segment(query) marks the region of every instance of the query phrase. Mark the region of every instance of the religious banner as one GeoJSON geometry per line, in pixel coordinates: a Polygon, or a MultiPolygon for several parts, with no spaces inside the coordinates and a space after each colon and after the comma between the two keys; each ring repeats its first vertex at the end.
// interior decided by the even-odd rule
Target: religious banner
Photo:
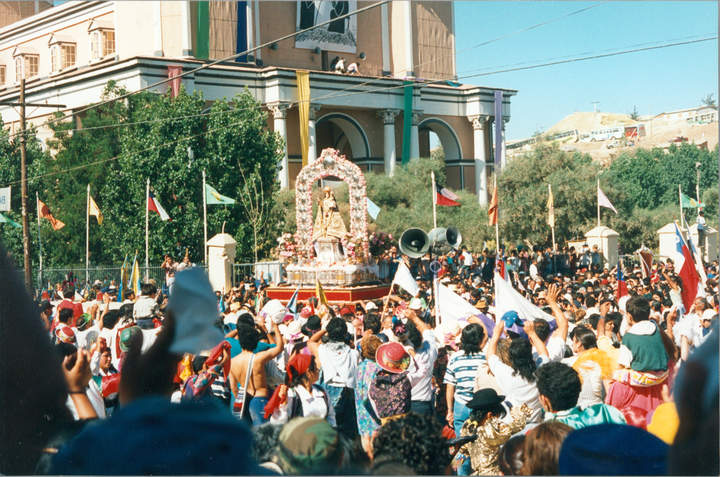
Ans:
{"type": "MultiPolygon", "coordinates": [[[[357,17],[353,15],[332,22],[323,26],[298,34],[295,38],[295,47],[309,49],[319,48],[323,50],[351,53],[357,53],[357,17]]],[[[321,0],[297,1],[296,31],[300,31],[339,17],[357,9],[357,0],[341,1],[321,0]]]]}

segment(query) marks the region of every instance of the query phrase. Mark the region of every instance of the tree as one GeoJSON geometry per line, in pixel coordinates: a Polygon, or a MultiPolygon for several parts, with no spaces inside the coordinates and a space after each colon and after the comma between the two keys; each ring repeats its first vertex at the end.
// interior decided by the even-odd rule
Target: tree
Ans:
{"type": "Polygon", "coordinates": [[[716,107],[716,103],[713,92],[706,95],[706,96],[701,99],[701,103],[705,106],[714,107],[712,108],[716,107]]]}
{"type": "Polygon", "coordinates": [[[635,121],[639,120],[639,114],[637,108],[637,106],[635,106],[634,105],[633,110],[630,114],[630,118],[635,121]]]}
{"type": "Polygon", "coordinates": [[[262,226],[267,220],[271,209],[269,196],[265,194],[262,183],[262,179],[257,169],[248,177],[239,169],[243,182],[243,184],[239,192],[239,201],[244,209],[248,222],[252,228],[253,238],[253,244],[254,262],[257,263],[258,259],[258,233],[262,226]]]}

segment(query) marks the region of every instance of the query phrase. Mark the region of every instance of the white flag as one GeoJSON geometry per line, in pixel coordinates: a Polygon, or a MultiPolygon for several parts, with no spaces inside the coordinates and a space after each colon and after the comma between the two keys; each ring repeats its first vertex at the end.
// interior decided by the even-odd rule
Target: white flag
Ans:
{"type": "MultiPolygon", "coordinates": [[[[440,315],[442,319],[443,323],[454,322],[466,322],[468,317],[478,315],[482,313],[468,302],[448,288],[442,284],[438,284],[438,299],[440,315]]],[[[492,334],[492,329],[487,331],[492,334]]]]}
{"type": "Polygon", "coordinates": [[[368,198],[367,199],[367,211],[369,215],[374,219],[372,220],[376,220],[379,213],[380,213],[381,209],[378,205],[373,202],[368,198]]]}
{"type": "Polygon", "coordinates": [[[4,188],[0,188],[0,211],[11,211],[10,204],[11,206],[11,186],[4,188]]]}
{"type": "Polygon", "coordinates": [[[599,206],[611,209],[611,210],[617,214],[618,213],[607,197],[600,188],[598,185],[597,193],[599,206]]]}
{"type": "Polygon", "coordinates": [[[416,296],[419,291],[419,288],[409,269],[407,267],[403,261],[401,261],[398,266],[393,282],[405,290],[412,296],[416,296]]]}
{"type": "Polygon", "coordinates": [[[501,278],[496,271],[494,276],[495,290],[495,310],[497,319],[502,318],[505,313],[509,311],[515,311],[522,321],[539,318],[548,321],[554,320],[553,316],[546,313],[529,301],[513,288],[511,284],[501,278]]]}

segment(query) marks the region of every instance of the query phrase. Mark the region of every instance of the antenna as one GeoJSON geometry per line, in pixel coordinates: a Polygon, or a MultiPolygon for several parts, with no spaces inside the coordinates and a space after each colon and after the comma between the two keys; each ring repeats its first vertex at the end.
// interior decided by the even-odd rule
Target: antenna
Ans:
{"type": "Polygon", "coordinates": [[[594,101],[590,103],[593,104],[593,112],[597,113],[599,108],[598,109],[599,101],[594,101]]]}

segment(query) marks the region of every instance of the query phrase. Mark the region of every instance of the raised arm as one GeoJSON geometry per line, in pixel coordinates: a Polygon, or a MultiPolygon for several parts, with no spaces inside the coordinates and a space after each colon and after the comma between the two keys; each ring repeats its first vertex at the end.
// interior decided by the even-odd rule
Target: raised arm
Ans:
{"type": "Polygon", "coordinates": [[[549,360],[549,354],[546,347],[545,343],[540,339],[536,333],[534,324],[531,320],[527,320],[524,325],[524,330],[528,337],[530,342],[535,348],[539,355],[549,360]]]}
{"type": "Polygon", "coordinates": [[[557,298],[560,292],[560,287],[555,284],[551,284],[548,288],[546,295],[546,300],[552,311],[557,323],[557,332],[563,341],[567,340],[568,328],[568,321],[558,303],[557,302],[557,298]]]}
{"type": "Polygon", "coordinates": [[[273,359],[282,353],[284,349],[285,344],[284,339],[280,331],[277,323],[273,322],[273,333],[269,333],[268,338],[272,344],[277,345],[262,352],[257,354],[257,359],[263,362],[273,359]]]}
{"type": "Polygon", "coordinates": [[[322,337],[327,331],[322,329],[313,334],[313,335],[309,340],[307,344],[308,348],[315,357],[317,359],[319,359],[319,347],[322,337]]]}
{"type": "Polygon", "coordinates": [[[503,320],[499,319],[495,325],[492,336],[488,344],[487,354],[489,358],[491,356],[497,355],[497,346],[500,338],[505,328],[505,324],[503,320]]]}

